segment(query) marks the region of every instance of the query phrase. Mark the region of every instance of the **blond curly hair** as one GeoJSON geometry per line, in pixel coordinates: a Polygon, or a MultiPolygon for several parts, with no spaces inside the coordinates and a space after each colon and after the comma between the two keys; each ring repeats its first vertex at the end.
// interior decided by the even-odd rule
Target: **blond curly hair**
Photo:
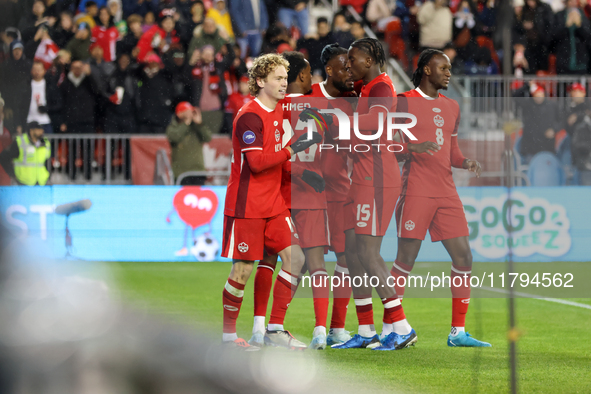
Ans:
{"type": "Polygon", "coordinates": [[[257,83],[257,79],[265,80],[277,67],[284,66],[288,72],[289,70],[289,62],[281,56],[277,54],[266,54],[255,58],[252,66],[248,73],[249,77],[249,81],[248,83],[250,94],[256,97],[262,88],[257,83]]]}

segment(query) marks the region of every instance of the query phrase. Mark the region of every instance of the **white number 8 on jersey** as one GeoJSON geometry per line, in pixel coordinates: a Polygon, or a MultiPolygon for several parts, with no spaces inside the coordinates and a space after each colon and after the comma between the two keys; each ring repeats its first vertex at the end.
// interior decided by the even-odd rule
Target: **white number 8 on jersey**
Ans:
{"type": "Polygon", "coordinates": [[[442,144],[443,146],[444,142],[443,132],[441,128],[437,128],[436,131],[436,143],[441,146],[442,144]]]}

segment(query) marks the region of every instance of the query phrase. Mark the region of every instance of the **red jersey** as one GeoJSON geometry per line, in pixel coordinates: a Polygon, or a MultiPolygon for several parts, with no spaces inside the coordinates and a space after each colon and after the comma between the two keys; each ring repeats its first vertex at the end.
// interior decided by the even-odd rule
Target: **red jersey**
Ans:
{"type": "MultiPolygon", "coordinates": [[[[326,196],[324,191],[319,193],[301,179],[304,170],[313,171],[322,176],[319,144],[314,144],[307,149],[296,154],[291,157],[291,208],[296,209],[326,209],[326,196]]],[[[310,104],[307,99],[311,96],[299,94],[291,94],[279,103],[283,109],[283,127],[286,138],[290,136],[293,142],[308,132],[307,126],[308,122],[303,121],[298,118],[298,114],[306,107],[316,107],[316,103],[310,104]]],[[[289,187],[285,184],[283,194],[286,195],[289,187]]],[[[323,137],[324,132],[315,128],[323,137]]]]}
{"type": "MultiPolygon", "coordinates": [[[[452,166],[461,168],[465,158],[460,151],[457,140],[457,133],[460,120],[460,109],[456,101],[439,94],[439,98],[435,99],[427,96],[418,88],[399,95],[398,106],[398,112],[407,112],[415,115],[417,119],[417,125],[409,130],[418,140],[411,143],[420,143],[428,141],[436,142],[442,149],[432,155],[411,153],[403,168],[402,195],[430,197],[449,197],[457,194],[452,175],[452,166]]],[[[403,135],[404,142],[410,142],[407,137],[403,135]]]]}
{"type": "MultiPolygon", "coordinates": [[[[335,149],[326,149],[321,152],[321,167],[326,186],[325,187],[326,198],[327,202],[345,201],[350,187],[351,182],[348,174],[347,157],[347,152],[336,150],[337,143],[332,138],[331,133],[327,133],[324,137],[323,144],[333,145],[335,149]]],[[[325,82],[313,84],[312,89],[311,97],[317,97],[326,99],[326,108],[337,108],[341,110],[349,116],[353,116],[352,98],[356,97],[355,92],[348,92],[339,97],[333,97],[328,94],[325,89],[325,82]]],[[[334,134],[338,134],[338,129],[334,134]]]]}
{"type": "Polygon", "coordinates": [[[258,100],[254,99],[241,108],[234,122],[234,131],[232,136],[233,152],[230,177],[227,189],[224,214],[228,216],[239,218],[271,218],[281,213],[287,209],[283,198],[280,193],[282,164],[290,158],[289,150],[282,148],[282,110],[280,104],[273,109],[267,107],[258,100]],[[275,164],[266,166],[258,172],[254,162],[250,163],[247,159],[247,153],[258,151],[267,159],[271,159],[275,164]]]}
{"type": "MultiPolygon", "coordinates": [[[[367,125],[370,121],[361,119],[365,115],[369,114],[370,110],[374,109],[384,112],[384,121],[382,134],[378,140],[365,141],[356,137],[355,133],[351,130],[351,144],[359,149],[351,153],[354,165],[352,177],[352,183],[375,187],[400,187],[401,183],[400,173],[396,155],[386,148],[395,143],[387,138],[387,112],[396,112],[396,92],[391,80],[386,73],[382,73],[362,88],[359,99],[357,109],[359,116],[358,124],[360,133],[366,135],[376,134],[378,128],[368,130],[367,125]]],[[[376,114],[371,120],[377,124],[379,118],[376,114]]],[[[352,128],[355,120],[350,118],[352,128]]]]}
{"type": "Polygon", "coordinates": [[[243,95],[239,92],[235,92],[230,95],[227,100],[225,104],[225,111],[231,113],[232,113],[232,119],[234,119],[241,108],[246,104],[254,99],[250,94],[243,95]]]}
{"type": "Polygon", "coordinates": [[[103,56],[104,61],[111,62],[116,60],[116,43],[120,38],[118,29],[114,26],[107,28],[103,26],[95,26],[92,30],[92,41],[97,43],[103,50],[104,53],[103,56]]]}

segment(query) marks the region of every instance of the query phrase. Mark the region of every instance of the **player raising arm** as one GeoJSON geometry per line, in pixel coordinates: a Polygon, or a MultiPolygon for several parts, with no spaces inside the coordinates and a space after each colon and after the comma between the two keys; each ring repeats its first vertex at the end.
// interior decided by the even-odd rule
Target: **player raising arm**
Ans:
{"type": "MultiPolygon", "coordinates": [[[[438,91],[447,89],[451,76],[451,66],[449,58],[441,51],[430,49],[422,52],[418,61],[418,67],[413,76],[413,83],[416,88],[399,96],[398,112],[408,112],[416,116],[418,123],[411,131],[419,142],[434,139],[441,149],[431,155],[409,154],[404,165],[402,193],[396,209],[398,241],[398,254],[390,274],[396,277],[407,277],[413,267],[427,229],[433,242],[441,241],[451,257],[452,327],[447,342],[449,346],[490,347],[488,343],[474,339],[463,329],[470,299],[470,279],[472,263],[472,256],[468,239],[469,231],[462,204],[452,178],[452,167],[467,169],[480,175],[482,166],[476,161],[465,158],[459,149],[457,136],[460,119],[460,111],[458,103],[442,95],[438,91]],[[454,276],[463,278],[460,286],[454,285],[454,276]]],[[[404,287],[396,286],[396,292],[401,298],[404,293],[404,287]]]]}
{"type": "Polygon", "coordinates": [[[258,347],[250,346],[236,335],[236,322],[242,302],[244,287],[252,272],[254,261],[262,259],[264,249],[270,254],[279,254],[282,260],[282,269],[276,278],[273,306],[266,338],[271,345],[293,348],[307,347],[282,328],[287,308],[292,298],[292,286],[297,283],[297,274],[304,263],[304,255],[298,243],[292,220],[280,192],[282,165],[294,154],[320,141],[321,137],[316,133],[311,140],[306,140],[307,136],[297,140],[290,146],[282,148],[281,138],[282,108],[276,104],[286,96],[288,62],[277,54],[267,54],[256,59],[249,73],[249,88],[255,99],[241,108],[234,122],[233,142],[233,158],[224,211],[223,251],[221,255],[232,259],[233,265],[223,291],[223,341],[246,350],[257,350],[258,347]]]}

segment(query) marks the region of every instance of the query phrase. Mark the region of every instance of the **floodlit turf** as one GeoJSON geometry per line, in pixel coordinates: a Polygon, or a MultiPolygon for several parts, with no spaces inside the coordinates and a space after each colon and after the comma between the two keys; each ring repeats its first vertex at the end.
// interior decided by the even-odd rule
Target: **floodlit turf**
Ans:
{"type": "MultiPolygon", "coordinates": [[[[392,352],[379,352],[358,349],[350,350],[329,349],[317,352],[325,362],[321,376],[335,387],[362,387],[366,390],[436,393],[485,393],[508,392],[508,386],[507,299],[472,299],[466,325],[469,332],[476,338],[490,342],[494,347],[485,349],[448,348],[446,342],[451,316],[451,299],[405,299],[403,303],[407,317],[417,332],[419,340],[414,348],[392,352]]],[[[526,393],[591,393],[591,310],[534,299],[516,299],[517,323],[522,335],[518,343],[519,391],[526,393]]],[[[213,333],[220,339],[222,322],[221,292],[230,270],[230,263],[104,263],[111,270],[113,279],[123,298],[146,305],[157,313],[213,333]]],[[[312,299],[297,298],[290,304],[285,325],[298,339],[310,342],[314,323],[312,299]]],[[[253,297],[253,277],[246,287],[244,300],[238,322],[238,334],[248,340],[252,329],[253,297]]],[[[356,327],[355,309],[351,301],[345,329],[353,331],[356,327]]],[[[381,321],[383,310],[379,299],[374,299],[375,321],[381,321]]],[[[580,303],[591,305],[590,299],[575,299],[580,303]]],[[[375,327],[381,330],[381,323],[375,327]]]]}

